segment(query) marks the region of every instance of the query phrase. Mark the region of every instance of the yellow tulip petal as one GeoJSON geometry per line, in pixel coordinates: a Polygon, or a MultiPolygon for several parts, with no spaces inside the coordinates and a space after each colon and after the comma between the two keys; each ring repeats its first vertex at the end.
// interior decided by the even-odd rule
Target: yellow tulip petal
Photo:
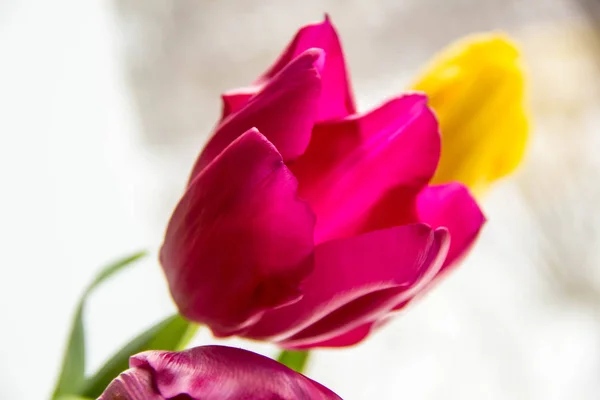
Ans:
{"type": "Polygon", "coordinates": [[[497,33],[472,35],[451,45],[436,56],[413,85],[412,89],[425,92],[429,98],[429,104],[438,116],[442,138],[442,155],[433,183],[459,181],[467,185],[477,194],[483,193],[492,182],[512,172],[518,165],[523,157],[528,134],[528,118],[524,108],[524,75],[519,60],[518,48],[505,36],[497,33]]]}

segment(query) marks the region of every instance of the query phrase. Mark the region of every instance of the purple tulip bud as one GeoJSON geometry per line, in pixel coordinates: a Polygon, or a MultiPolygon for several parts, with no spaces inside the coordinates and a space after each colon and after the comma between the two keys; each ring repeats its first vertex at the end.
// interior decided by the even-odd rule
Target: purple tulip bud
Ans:
{"type": "Polygon", "coordinates": [[[269,358],[241,349],[222,346],[202,346],[180,352],[148,351],[130,357],[130,368],[113,380],[98,400],[263,400],[341,400],[341,398],[320,384],[304,376],[269,358]]]}

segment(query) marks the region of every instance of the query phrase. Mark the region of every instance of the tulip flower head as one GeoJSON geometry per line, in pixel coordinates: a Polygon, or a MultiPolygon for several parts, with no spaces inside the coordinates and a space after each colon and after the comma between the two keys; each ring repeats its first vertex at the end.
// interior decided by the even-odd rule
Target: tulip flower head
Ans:
{"type": "Polygon", "coordinates": [[[323,400],[342,400],[338,396],[323,386],[271,359],[245,350],[221,346],[202,346],[180,352],[148,351],[132,356],[130,360],[130,368],[114,379],[98,400],[159,400],[176,399],[199,400],[237,400],[241,399],[264,400],[296,400],[300,399],[323,400]]]}
{"type": "Polygon", "coordinates": [[[469,36],[454,43],[435,57],[412,86],[413,90],[424,91],[429,99],[429,104],[436,113],[440,125],[442,137],[442,149],[440,162],[432,183],[463,182],[477,194],[483,194],[492,182],[512,172],[522,160],[528,135],[528,121],[524,106],[524,77],[517,47],[502,34],[490,33],[469,36]]]}
{"type": "Polygon", "coordinates": [[[357,344],[383,322],[426,289],[465,255],[483,226],[484,216],[467,188],[459,183],[429,185],[438,165],[441,144],[438,123],[423,94],[411,93],[389,99],[371,111],[357,114],[340,40],[329,18],[322,22],[303,27],[275,63],[250,86],[223,94],[223,116],[193,168],[189,184],[168,225],[160,257],[173,299],[183,317],[206,325],[219,337],[234,335],[273,342],[288,348],[339,347],[357,344]]]}

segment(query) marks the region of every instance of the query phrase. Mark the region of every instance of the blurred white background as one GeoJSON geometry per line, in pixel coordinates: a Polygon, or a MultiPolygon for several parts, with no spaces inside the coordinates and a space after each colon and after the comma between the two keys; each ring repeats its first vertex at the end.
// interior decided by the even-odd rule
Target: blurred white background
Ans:
{"type": "MultiPolygon", "coordinates": [[[[600,190],[598,150],[600,129],[599,50],[592,10],[586,3],[559,1],[454,0],[306,1],[301,3],[281,1],[56,0],[51,2],[5,0],[0,3],[0,273],[0,399],[42,399],[51,393],[76,301],[98,267],[115,258],[145,247],[156,251],[170,213],[183,188],[190,167],[219,113],[221,91],[246,84],[273,60],[298,27],[330,13],[343,39],[360,109],[364,109],[402,90],[424,61],[448,42],[471,31],[504,28],[521,43],[531,79],[531,104],[536,126],[527,161],[515,178],[499,183],[483,203],[489,222],[476,249],[463,266],[433,292],[368,341],[353,349],[315,352],[308,374],[347,399],[597,399],[600,392],[600,214],[596,203],[600,190]]],[[[99,290],[88,306],[90,363],[93,370],[126,339],[174,310],[154,255],[99,290]]],[[[271,354],[273,347],[235,340],[227,342],[271,354]]],[[[207,332],[200,333],[195,344],[214,342],[207,332]]]]}

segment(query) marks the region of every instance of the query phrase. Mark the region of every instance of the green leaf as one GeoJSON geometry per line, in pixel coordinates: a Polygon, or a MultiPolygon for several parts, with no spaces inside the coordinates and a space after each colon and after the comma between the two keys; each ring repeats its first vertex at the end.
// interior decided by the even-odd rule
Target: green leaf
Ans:
{"type": "Polygon", "coordinates": [[[86,381],[81,394],[88,397],[97,398],[101,394],[114,378],[129,367],[129,360],[130,356],[146,350],[157,350],[178,351],[184,349],[199,327],[185,320],[179,315],[175,315],[165,319],[142,333],[127,344],[112,357],[107,362],[97,373],[86,381]]]}
{"type": "Polygon", "coordinates": [[[77,308],[67,346],[63,359],[61,371],[57,383],[54,394],[54,399],[60,394],[76,392],[84,380],[85,366],[85,351],[84,330],[82,317],[84,300],[81,300],[77,308]]]}
{"type": "Polygon", "coordinates": [[[61,370],[54,393],[53,398],[60,398],[64,396],[78,393],[85,377],[85,364],[86,360],[85,351],[85,342],[83,320],[83,312],[86,300],[91,292],[108,278],[146,255],[146,252],[139,252],[118,261],[102,269],[84,292],[78,303],[62,364],[61,370]]]}
{"type": "Polygon", "coordinates": [[[310,355],[310,351],[302,351],[282,350],[276,360],[297,372],[302,373],[305,369],[310,355]]]}

